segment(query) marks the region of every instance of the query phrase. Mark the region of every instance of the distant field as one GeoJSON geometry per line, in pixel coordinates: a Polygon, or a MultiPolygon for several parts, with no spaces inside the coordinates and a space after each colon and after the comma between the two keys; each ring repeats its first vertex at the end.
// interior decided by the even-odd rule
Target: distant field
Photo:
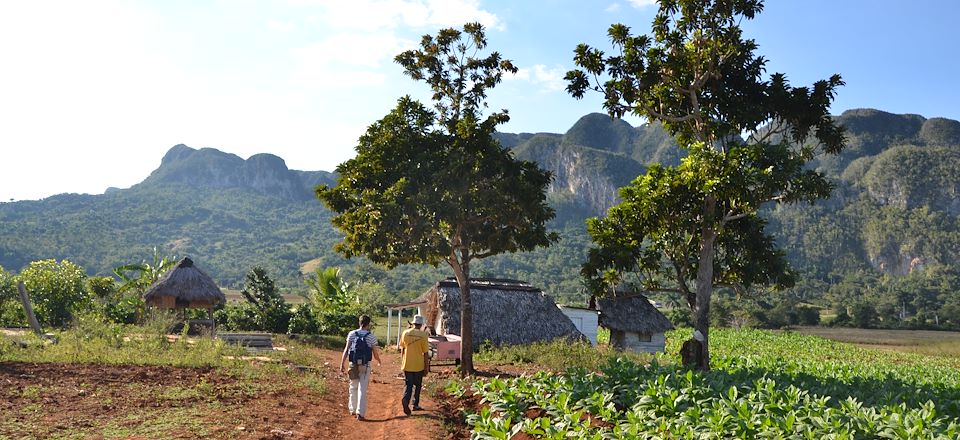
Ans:
{"type": "MultiPolygon", "coordinates": [[[[233,302],[244,301],[243,297],[239,290],[223,288],[221,288],[225,295],[228,302],[233,302]]],[[[288,304],[300,304],[305,302],[305,298],[299,295],[291,294],[282,294],[282,296],[288,304]]]]}
{"type": "Polygon", "coordinates": [[[914,353],[939,356],[960,358],[960,332],[912,330],[889,330],[821,327],[800,327],[795,330],[804,334],[817,336],[828,339],[850,343],[865,347],[914,353]]]}

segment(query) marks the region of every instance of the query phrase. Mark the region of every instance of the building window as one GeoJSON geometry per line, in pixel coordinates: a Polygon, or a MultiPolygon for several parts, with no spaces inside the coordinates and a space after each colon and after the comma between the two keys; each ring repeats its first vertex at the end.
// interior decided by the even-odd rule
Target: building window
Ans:
{"type": "Polygon", "coordinates": [[[652,340],[652,335],[649,333],[638,333],[637,337],[639,342],[651,342],[652,340]]]}

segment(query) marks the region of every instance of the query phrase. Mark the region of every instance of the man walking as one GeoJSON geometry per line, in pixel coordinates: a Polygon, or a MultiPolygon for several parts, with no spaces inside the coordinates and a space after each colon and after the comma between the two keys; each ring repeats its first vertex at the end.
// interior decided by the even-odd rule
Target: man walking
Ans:
{"type": "Polygon", "coordinates": [[[372,356],[376,358],[378,366],[382,366],[377,339],[369,329],[371,318],[367,315],[360,315],[359,320],[359,328],[350,332],[347,336],[346,343],[341,359],[340,368],[342,374],[349,359],[348,375],[350,380],[348,409],[351,415],[355,415],[357,420],[364,421],[367,405],[367,393],[371,372],[370,364],[372,356]]]}
{"type": "Polygon", "coordinates": [[[403,412],[407,415],[411,415],[410,402],[412,396],[413,402],[413,410],[422,410],[419,404],[423,378],[429,371],[429,354],[430,350],[427,333],[420,328],[424,326],[424,317],[417,314],[410,323],[413,327],[404,331],[401,337],[402,359],[402,369],[404,373],[405,385],[402,401],[403,412]]]}

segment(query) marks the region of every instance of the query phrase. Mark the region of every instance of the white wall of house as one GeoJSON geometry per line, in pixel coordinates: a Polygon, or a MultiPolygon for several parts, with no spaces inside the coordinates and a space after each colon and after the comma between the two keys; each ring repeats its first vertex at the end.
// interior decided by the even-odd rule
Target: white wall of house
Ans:
{"type": "Polygon", "coordinates": [[[628,350],[636,352],[661,352],[665,351],[665,337],[664,333],[648,334],[643,334],[631,332],[625,332],[622,346],[624,350],[628,350]]]}
{"type": "Polygon", "coordinates": [[[558,305],[561,311],[567,316],[580,332],[590,340],[591,344],[595,346],[597,344],[598,322],[598,312],[595,310],[569,307],[558,305]]]}

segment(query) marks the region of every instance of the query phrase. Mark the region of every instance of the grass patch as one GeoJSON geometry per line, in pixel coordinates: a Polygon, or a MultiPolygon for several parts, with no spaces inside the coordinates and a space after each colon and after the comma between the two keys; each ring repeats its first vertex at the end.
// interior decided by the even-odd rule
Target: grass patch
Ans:
{"type": "MultiPolygon", "coordinates": [[[[50,375],[40,375],[21,384],[22,388],[0,391],[0,398],[14,399],[20,403],[0,412],[0,438],[19,438],[25,431],[35,438],[233,438],[238,435],[237,426],[250,421],[250,409],[244,402],[271,397],[275,393],[319,398],[327,389],[324,374],[326,370],[319,353],[310,349],[310,344],[275,335],[275,345],[282,345],[286,350],[251,354],[242,348],[209,337],[191,338],[169,338],[165,331],[167,323],[157,322],[144,326],[125,326],[106,323],[94,318],[82,318],[69,329],[56,333],[58,342],[54,343],[30,335],[16,336],[18,342],[0,336],[0,362],[83,365],[82,371],[99,371],[95,365],[128,366],[150,366],[148,372],[169,371],[151,366],[196,368],[189,373],[177,374],[178,379],[157,381],[156,376],[126,375],[124,381],[100,380],[96,375],[72,381],[66,388],[51,384],[50,375]],[[63,409],[51,402],[70,402],[66,417],[63,409]],[[267,357],[271,361],[242,359],[250,356],[267,357]]],[[[43,367],[42,371],[57,371],[57,366],[43,367]]],[[[336,337],[338,348],[342,348],[342,337],[336,337]]]]}
{"type": "Polygon", "coordinates": [[[190,407],[186,408],[169,408],[152,411],[143,411],[130,414],[123,418],[108,421],[105,426],[97,427],[89,431],[85,430],[76,433],[81,438],[89,436],[98,435],[108,438],[121,438],[135,436],[151,438],[164,438],[174,434],[179,437],[194,436],[198,438],[212,437],[212,432],[210,424],[207,420],[205,408],[201,407],[190,407]]]}
{"type": "Polygon", "coordinates": [[[183,337],[173,340],[167,337],[165,330],[169,323],[160,319],[145,326],[131,326],[108,323],[94,317],[85,317],[80,319],[69,329],[55,334],[59,342],[51,343],[30,334],[20,337],[22,345],[4,341],[0,345],[0,361],[80,363],[120,365],[166,365],[182,367],[217,366],[229,366],[237,362],[227,357],[237,357],[246,353],[243,349],[212,338],[189,338],[183,337]]]}

